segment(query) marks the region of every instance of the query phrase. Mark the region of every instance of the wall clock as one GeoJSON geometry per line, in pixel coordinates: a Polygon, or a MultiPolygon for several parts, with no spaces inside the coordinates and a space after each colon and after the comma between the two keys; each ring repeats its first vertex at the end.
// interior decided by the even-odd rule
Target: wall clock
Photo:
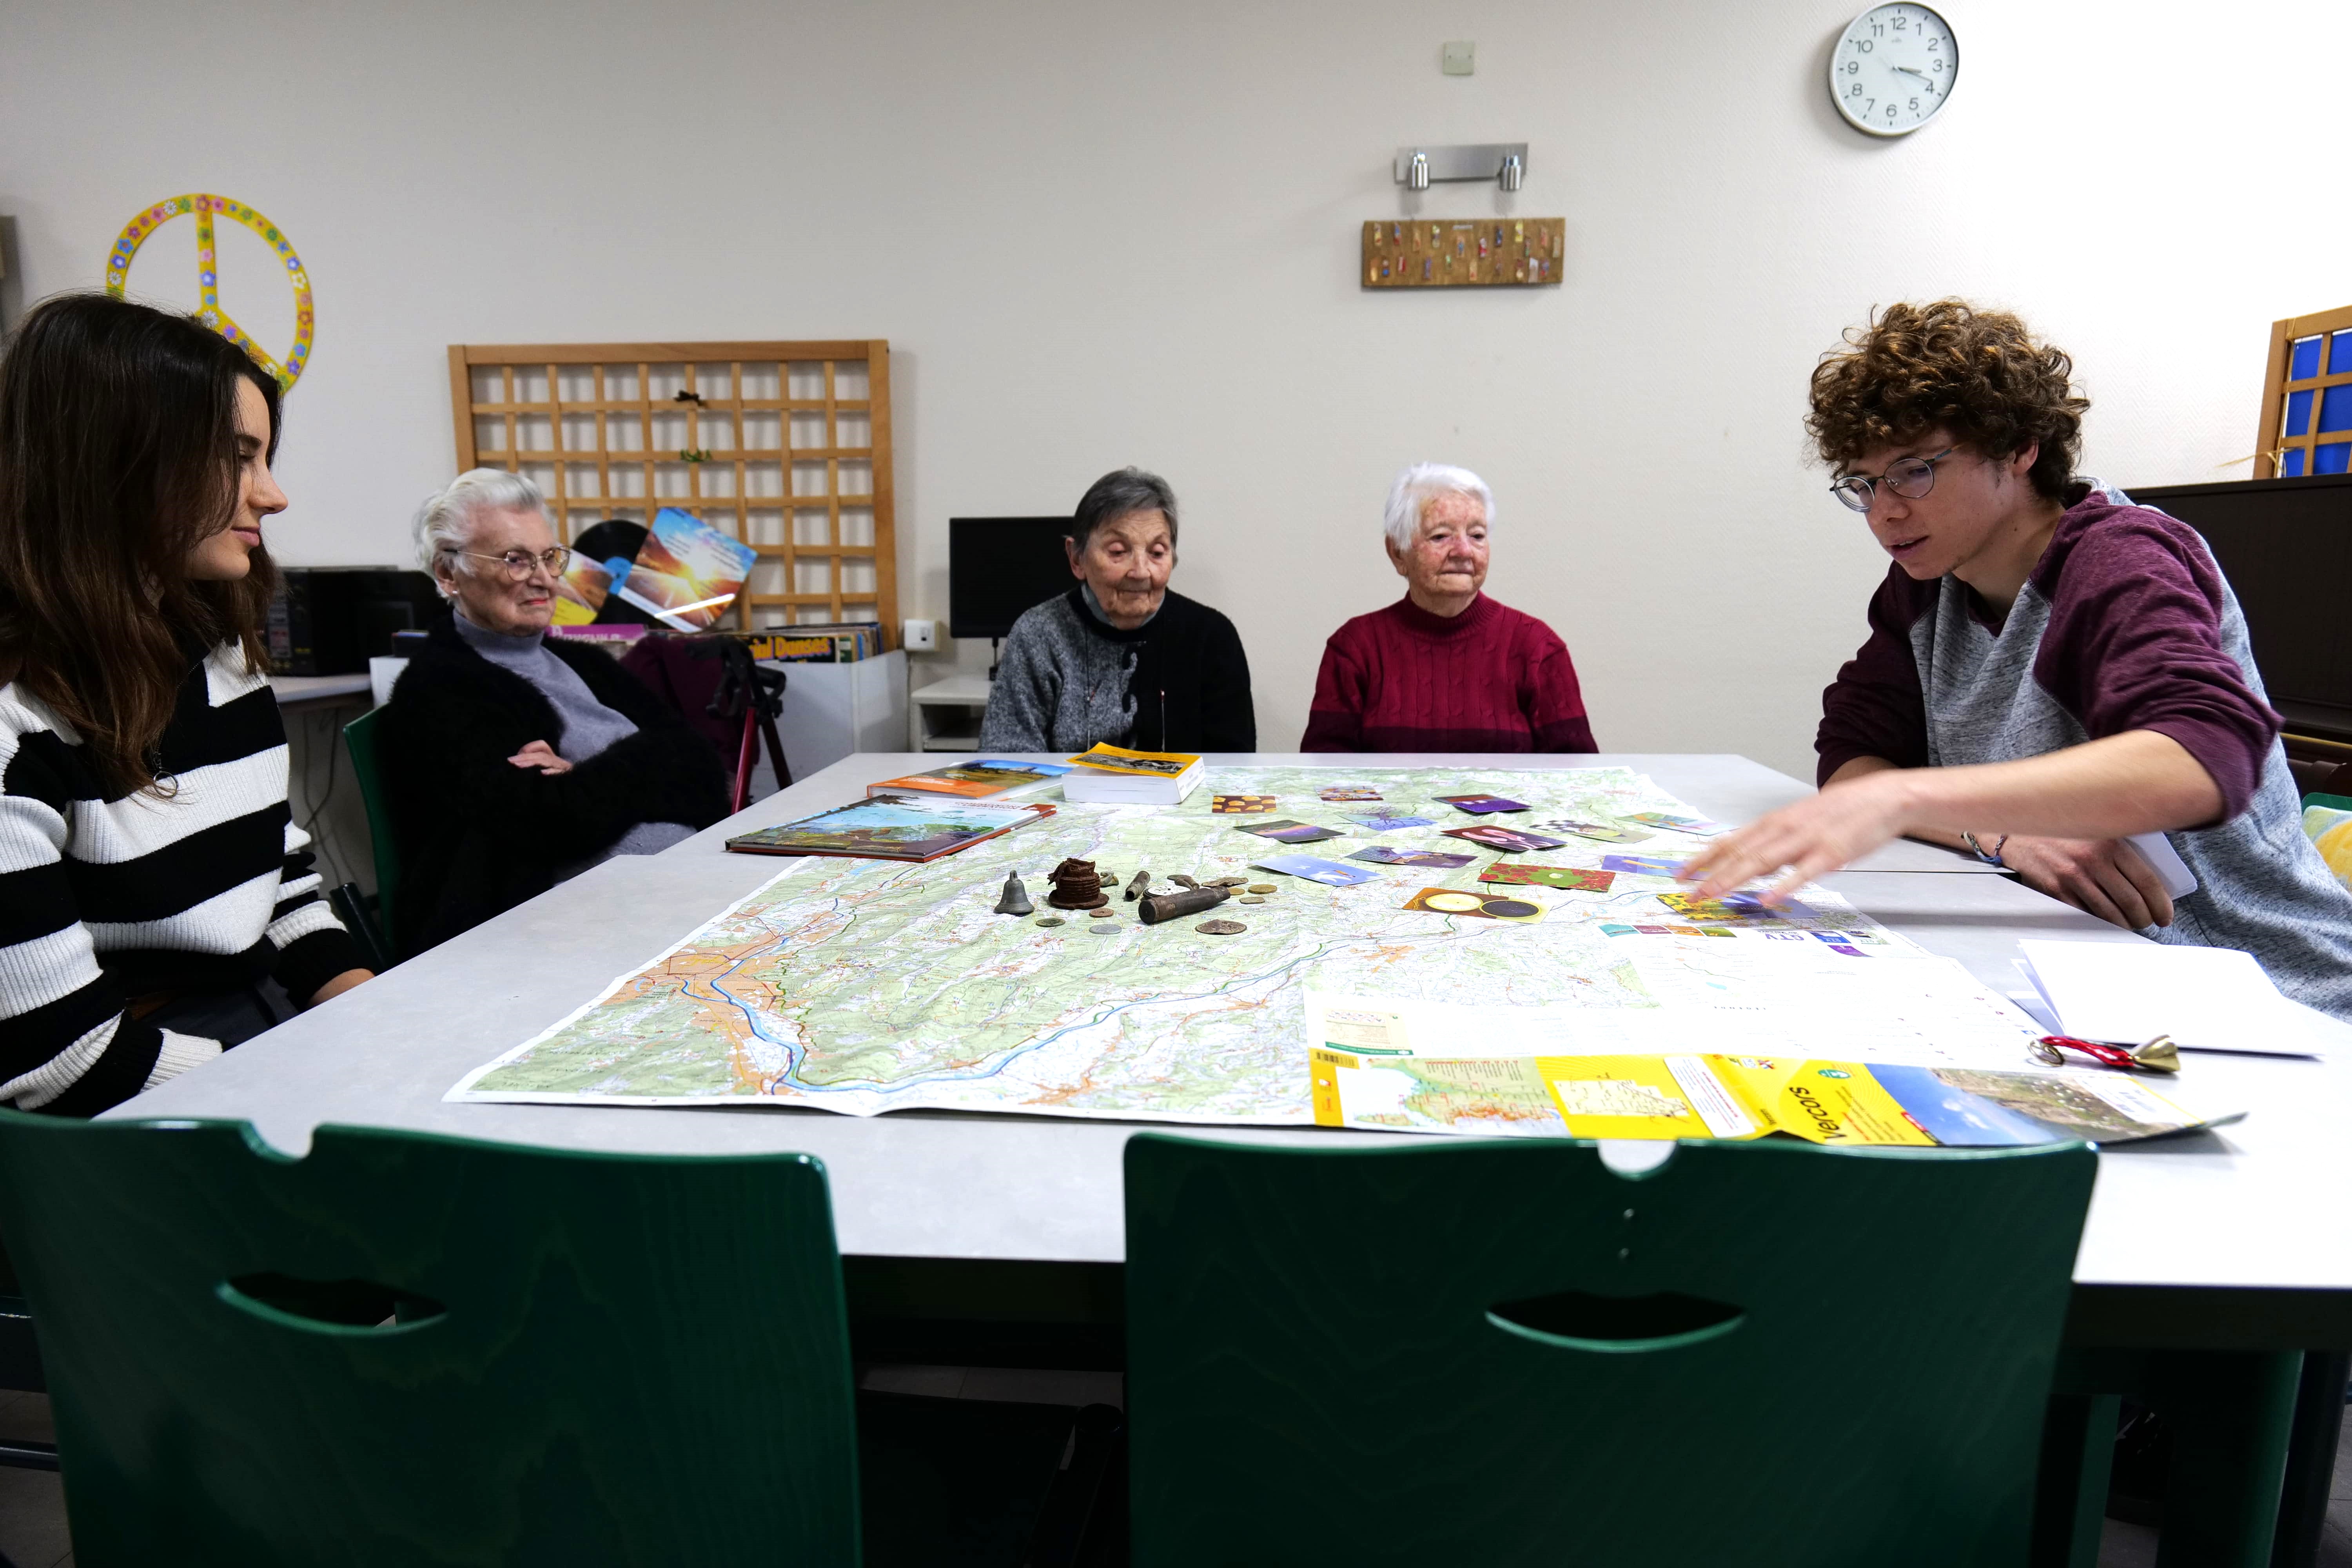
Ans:
{"type": "Polygon", "coordinates": [[[1854,127],[1872,135],[1893,137],[1915,132],[1942,110],[1955,84],[1959,58],[1951,26],[1933,8],[1906,1],[1867,8],[1846,27],[1832,55],[1830,90],[1840,113],[1854,127]]]}

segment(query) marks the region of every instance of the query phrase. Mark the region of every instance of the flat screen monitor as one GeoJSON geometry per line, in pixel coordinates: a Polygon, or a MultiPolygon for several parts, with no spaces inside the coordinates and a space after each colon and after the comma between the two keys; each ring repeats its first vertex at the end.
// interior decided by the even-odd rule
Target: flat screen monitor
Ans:
{"type": "Polygon", "coordinates": [[[2239,601],[2271,705],[2286,720],[2288,731],[2330,741],[2352,742],[2352,617],[2345,614],[2341,586],[2352,574],[2352,475],[2330,475],[2280,479],[2214,482],[2126,489],[2133,498],[2186,522],[2204,537],[2239,601]]]}
{"type": "Polygon", "coordinates": [[[1069,590],[1075,583],[1063,546],[1073,527],[1072,518],[1065,517],[951,518],[949,522],[950,634],[955,637],[1003,638],[1024,611],[1069,590]]]}

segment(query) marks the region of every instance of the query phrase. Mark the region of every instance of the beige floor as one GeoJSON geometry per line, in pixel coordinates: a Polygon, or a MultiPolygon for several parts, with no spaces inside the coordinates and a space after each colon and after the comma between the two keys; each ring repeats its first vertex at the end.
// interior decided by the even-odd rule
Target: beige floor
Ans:
{"type": "MultiPolygon", "coordinates": [[[[885,1391],[937,1396],[1071,1404],[1121,1403],[1120,1378],[1111,1373],[903,1365],[867,1373],[865,1385],[885,1391]]],[[[17,1568],[61,1568],[73,1563],[58,1477],[51,1473],[0,1468],[0,1552],[17,1568]]],[[[2345,1444],[2337,1457],[2327,1531],[2318,1556],[2319,1568],[2352,1568],[2352,1443],[2345,1444]]],[[[42,1395],[0,1393],[0,1438],[54,1440],[47,1401],[42,1395]]],[[[2103,1542],[2099,1568],[2154,1568],[2157,1531],[2109,1521],[2103,1542]]]]}

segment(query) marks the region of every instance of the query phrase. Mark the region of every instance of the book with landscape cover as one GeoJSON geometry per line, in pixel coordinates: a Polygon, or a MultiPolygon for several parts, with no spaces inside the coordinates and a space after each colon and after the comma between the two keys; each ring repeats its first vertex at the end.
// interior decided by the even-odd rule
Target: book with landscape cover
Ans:
{"type": "Polygon", "coordinates": [[[1058,764],[1028,763],[999,759],[983,759],[868,784],[868,796],[918,791],[979,800],[1046,782],[1070,773],[1070,768],[1058,764]]]}
{"type": "Polygon", "coordinates": [[[1020,805],[887,794],[729,838],[727,848],[740,852],[789,856],[808,855],[881,858],[926,864],[1053,814],[1051,805],[1020,805]]]}

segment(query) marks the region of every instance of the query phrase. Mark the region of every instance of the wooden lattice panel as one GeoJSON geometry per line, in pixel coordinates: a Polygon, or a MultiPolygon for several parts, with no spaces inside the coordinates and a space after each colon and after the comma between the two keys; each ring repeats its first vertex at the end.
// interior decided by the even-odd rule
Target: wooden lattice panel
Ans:
{"type": "Polygon", "coordinates": [[[564,542],[605,518],[649,523],[655,510],[675,506],[753,545],[761,554],[735,618],[741,627],[874,619],[888,628],[898,622],[887,341],[450,346],[449,358],[457,469],[493,466],[525,474],[541,488],[564,542]]]}
{"type": "Polygon", "coordinates": [[[2256,479],[2352,472],[2352,306],[2310,316],[2274,322],[2272,331],[2255,472],[2256,479]]]}

